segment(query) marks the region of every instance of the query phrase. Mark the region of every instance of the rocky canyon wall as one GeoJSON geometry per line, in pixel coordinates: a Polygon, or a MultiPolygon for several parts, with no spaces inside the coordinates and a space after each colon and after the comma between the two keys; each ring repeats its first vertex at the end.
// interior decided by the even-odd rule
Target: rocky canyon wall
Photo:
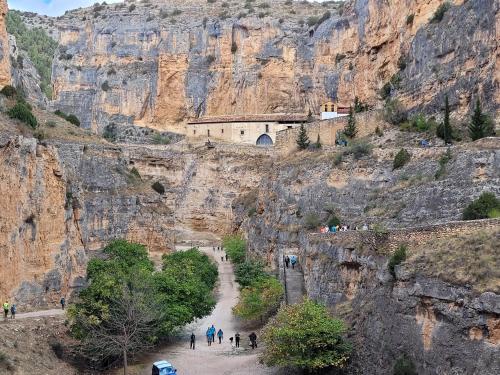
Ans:
{"type": "Polygon", "coordinates": [[[84,126],[100,132],[108,123],[146,125],[165,130],[183,131],[186,118],[209,115],[287,112],[318,113],[320,104],[330,97],[348,105],[357,96],[370,105],[380,105],[379,89],[393,78],[392,95],[398,97],[411,110],[439,111],[444,93],[448,93],[453,109],[463,115],[470,107],[471,98],[479,94],[489,111],[498,111],[498,93],[496,27],[499,18],[498,3],[493,0],[456,1],[440,22],[429,23],[441,0],[410,0],[398,1],[358,0],[347,2],[340,11],[339,5],[273,1],[266,7],[256,5],[253,13],[241,2],[233,2],[226,7],[201,1],[163,2],[109,5],[72,11],[56,20],[37,19],[37,24],[51,21],[57,25],[60,46],[53,64],[54,107],[78,115],[84,126]],[[331,15],[322,22],[310,27],[305,22],[312,16],[319,19],[328,9],[331,15]]]}
{"type": "Polygon", "coordinates": [[[26,309],[27,305],[42,306],[56,302],[61,295],[69,296],[85,284],[86,263],[110,241],[118,237],[145,244],[154,260],[164,253],[171,251],[174,242],[210,240],[230,229],[232,221],[232,200],[242,191],[248,191],[257,185],[270,162],[268,153],[233,148],[211,150],[191,148],[187,146],[117,146],[101,143],[89,143],[54,140],[40,142],[35,139],[13,134],[2,134],[0,148],[0,194],[1,198],[0,233],[0,273],[7,276],[0,281],[0,297],[14,300],[26,309]],[[164,185],[165,193],[161,195],[150,187],[154,181],[164,185]],[[250,152],[254,158],[249,164],[250,152]]]}
{"type": "Polygon", "coordinates": [[[355,353],[348,372],[354,374],[389,374],[398,358],[405,356],[415,364],[418,374],[496,374],[500,369],[500,296],[498,287],[499,273],[494,271],[495,263],[483,264],[482,270],[474,260],[478,256],[474,246],[485,256],[493,255],[500,239],[500,221],[452,224],[384,234],[367,232],[353,233],[346,232],[328,236],[309,235],[300,248],[299,256],[304,274],[308,296],[325,303],[348,322],[355,353]],[[387,266],[390,249],[405,244],[408,248],[409,259],[396,268],[395,277],[391,276],[387,266]],[[486,287],[469,275],[481,273],[493,284],[486,287]],[[418,265],[432,262],[433,272],[425,273],[418,265]],[[485,237],[489,247],[482,246],[485,237]]]}
{"type": "MultiPolygon", "coordinates": [[[[439,148],[425,149],[410,149],[411,161],[400,170],[392,170],[392,160],[399,149],[395,135],[385,134],[380,142],[385,146],[378,149],[376,138],[372,139],[374,147],[371,155],[358,157],[344,155],[339,160],[333,151],[296,153],[279,161],[258,188],[235,201],[236,220],[235,228],[246,234],[251,253],[266,260],[270,268],[277,270],[285,254],[297,254],[303,271],[307,296],[327,304],[334,314],[344,319],[349,325],[349,338],[355,348],[347,374],[390,374],[397,359],[405,355],[414,363],[419,374],[495,374],[499,368],[500,275],[497,271],[500,222],[496,220],[472,222],[450,222],[461,219],[462,208],[486,190],[499,194],[498,186],[500,166],[497,142],[494,138],[452,149],[452,158],[438,174],[438,161],[445,151],[439,148]],[[342,223],[355,227],[368,223],[373,231],[355,231],[326,235],[315,233],[319,224],[324,224],[332,214],[337,215],[342,223]],[[388,267],[389,258],[400,245],[407,246],[407,258],[392,277],[388,267]]],[[[336,148],[337,155],[344,151],[336,148]]]]}
{"type": "Polygon", "coordinates": [[[6,29],[6,17],[8,10],[7,0],[0,0],[0,88],[11,83],[10,57],[9,50],[9,40],[8,35],[6,29]]]}

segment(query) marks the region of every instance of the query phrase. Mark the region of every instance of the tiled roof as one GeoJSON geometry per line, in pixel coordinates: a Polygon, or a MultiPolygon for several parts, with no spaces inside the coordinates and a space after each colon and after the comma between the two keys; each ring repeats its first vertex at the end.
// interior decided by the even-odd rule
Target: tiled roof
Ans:
{"type": "Polygon", "coordinates": [[[236,115],[217,116],[205,117],[189,120],[188,123],[190,125],[202,124],[207,123],[218,123],[241,122],[285,122],[289,121],[296,122],[304,122],[308,120],[308,115],[304,114],[294,113],[287,114],[279,113],[274,114],[258,114],[236,115]]]}

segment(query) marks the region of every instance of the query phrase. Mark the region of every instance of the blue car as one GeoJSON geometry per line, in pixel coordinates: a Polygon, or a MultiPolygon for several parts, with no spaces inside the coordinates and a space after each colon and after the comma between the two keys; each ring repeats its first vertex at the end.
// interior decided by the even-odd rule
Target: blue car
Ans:
{"type": "Polygon", "coordinates": [[[168,362],[163,360],[164,361],[159,361],[154,363],[152,369],[152,375],[175,375],[177,374],[177,370],[168,362]]]}

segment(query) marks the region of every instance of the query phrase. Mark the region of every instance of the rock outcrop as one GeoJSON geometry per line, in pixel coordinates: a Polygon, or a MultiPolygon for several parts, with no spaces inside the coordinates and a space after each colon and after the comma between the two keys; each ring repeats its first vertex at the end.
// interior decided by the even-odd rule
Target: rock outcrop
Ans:
{"type": "MultiPolygon", "coordinates": [[[[395,277],[390,275],[387,265],[389,249],[400,244],[407,244],[409,255],[415,252],[415,244],[426,244],[419,256],[431,261],[429,257],[443,255],[435,245],[444,241],[456,241],[450,247],[451,253],[461,248],[456,238],[462,234],[464,238],[473,237],[479,232],[483,236],[491,236],[492,242],[498,244],[500,233],[500,221],[491,222],[466,223],[425,228],[386,234],[375,234],[370,232],[352,233],[346,232],[328,236],[312,235],[305,239],[299,255],[304,273],[308,295],[334,308],[335,313],[344,317],[350,326],[350,337],[356,349],[348,374],[389,374],[398,358],[405,356],[414,363],[418,374],[483,374],[492,375],[500,372],[500,296],[498,288],[498,275],[487,271],[488,277],[496,279],[496,292],[481,290],[473,284],[466,285],[447,282],[435,275],[426,275],[418,272],[411,260],[396,268],[395,277]]],[[[443,272],[454,276],[462,270],[448,268],[449,259],[442,260],[443,272]]],[[[469,254],[465,258],[459,259],[462,253],[457,254],[457,261],[461,263],[477,256],[470,247],[463,250],[469,254]]],[[[489,264],[490,270],[496,266],[489,264]]],[[[482,272],[475,269],[470,272],[482,272]]]]}
{"type": "Polygon", "coordinates": [[[11,84],[10,58],[9,49],[9,40],[8,35],[6,29],[6,17],[8,10],[7,0],[0,0],[0,87],[11,84]]]}
{"type": "Polygon", "coordinates": [[[85,127],[101,133],[108,123],[147,125],[163,130],[183,131],[186,118],[209,115],[287,112],[318,113],[320,104],[330,97],[348,105],[357,96],[369,105],[380,106],[379,89],[391,81],[390,92],[412,110],[435,113],[441,106],[444,92],[449,95],[452,108],[461,116],[471,107],[471,98],[479,96],[490,111],[497,111],[499,106],[498,94],[496,25],[500,16],[496,0],[456,1],[439,22],[428,21],[442,2],[437,0],[407,0],[394,3],[375,0],[353,0],[344,5],[275,1],[263,5],[238,2],[225,3],[224,7],[201,0],[183,2],[166,2],[101,5],[69,12],[56,20],[33,16],[35,25],[46,24],[48,30],[57,25],[60,47],[53,64],[54,107],[78,116],[85,127]]]}

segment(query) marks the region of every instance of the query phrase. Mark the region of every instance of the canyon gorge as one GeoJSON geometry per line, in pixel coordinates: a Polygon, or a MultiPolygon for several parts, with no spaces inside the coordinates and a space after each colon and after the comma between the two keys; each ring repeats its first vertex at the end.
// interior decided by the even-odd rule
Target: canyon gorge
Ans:
{"type": "MultiPolygon", "coordinates": [[[[400,355],[411,357],[419,374],[439,375],[500,374],[500,218],[463,222],[463,209],[486,191],[500,197],[500,140],[494,136],[472,141],[464,136],[447,147],[437,136],[402,129],[384,118],[384,100],[397,99],[410,116],[420,114],[441,121],[445,94],[449,99],[454,125],[465,134],[473,104],[478,97],[498,130],[498,111],[500,106],[498,33],[500,6],[497,0],[452,1],[439,22],[431,21],[442,0],[359,0],[318,3],[287,1],[128,1],[71,10],[56,18],[28,12],[18,13],[28,29],[41,28],[57,45],[50,68],[50,96],[42,86],[42,78],[30,56],[6,29],[7,3],[0,0],[0,87],[11,85],[23,93],[39,123],[35,130],[7,115],[15,100],[0,94],[0,298],[12,300],[27,311],[55,306],[63,294],[70,302],[86,284],[87,263],[111,240],[121,238],[143,244],[154,261],[175,250],[175,244],[195,245],[216,243],[225,235],[238,232],[246,238],[250,256],[264,260],[268,269],[283,281],[283,256],[292,252],[299,257],[306,295],[346,321],[355,352],[344,374],[389,374],[400,355]],[[286,147],[260,147],[219,142],[210,147],[186,137],[187,121],[200,117],[278,113],[299,113],[317,117],[322,103],[331,99],[349,107],[357,97],[367,108],[358,137],[366,148],[356,154],[357,141],[347,148],[329,145],[313,150],[297,151],[294,136],[286,147]],[[352,228],[368,225],[372,230],[322,234],[307,225],[309,219],[325,224],[333,213],[352,228]],[[391,273],[387,265],[396,248],[407,245],[408,258],[391,273]],[[403,147],[412,156],[402,168],[394,168],[394,158],[403,147]],[[57,110],[77,116],[79,127],[53,113],[57,110]],[[427,136],[433,147],[423,147],[418,143],[427,136]]],[[[68,365],[50,353],[53,363],[62,363],[46,373],[55,374],[68,365]]],[[[322,126],[318,120],[305,127],[322,126]]],[[[26,374],[21,367],[14,374],[26,374]]]]}

